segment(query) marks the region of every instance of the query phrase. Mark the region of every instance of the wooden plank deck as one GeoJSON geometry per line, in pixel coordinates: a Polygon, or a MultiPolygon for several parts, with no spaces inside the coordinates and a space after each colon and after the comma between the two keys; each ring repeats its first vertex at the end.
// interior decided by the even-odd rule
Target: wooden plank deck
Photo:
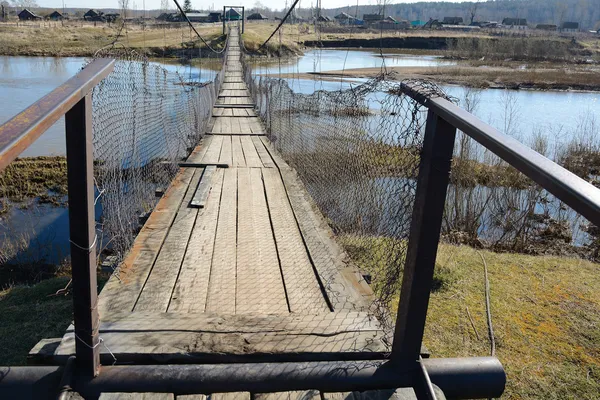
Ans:
{"type": "MultiPolygon", "coordinates": [[[[348,265],[327,224],[294,172],[274,151],[256,114],[241,75],[239,58],[228,61],[226,75],[208,133],[194,150],[150,216],[118,271],[106,284],[99,297],[101,355],[103,362],[112,362],[111,352],[120,362],[134,362],[144,355],[154,362],[174,362],[194,360],[212,362],[254,360],[325,360],[383,358],[388,350],[380,324],[368,312],[371,293],[358,272],[348,265]],[[190,204],[198,191],[198,204],[190,204]],[[235,107],[247,103],[248,108],[235,107]]],[[[54,354],[62,360],[75,352],[75,338],[71,326],[54,354]]]]}

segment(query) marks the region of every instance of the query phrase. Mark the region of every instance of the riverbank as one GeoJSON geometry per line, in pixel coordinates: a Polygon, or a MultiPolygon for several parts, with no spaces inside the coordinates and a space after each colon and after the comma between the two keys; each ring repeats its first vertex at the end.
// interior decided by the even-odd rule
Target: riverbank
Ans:
{"type": "MultiPolygon", "coordinates": [[[[600,296],[596,289],[600,286],[599,265],[576,258],[562,257],[533,256],[477,250],[471,247],[441,244],[438,254],[425,334],[424,343],[434,357],[456,357],[485,356],[491,354],[485,307],[484,270],[481,254],[487,265],[490,290],[491,313],[496,345],[496,354],[507,371],[507,386],[503,398],[534,399],[561,399],[565,398],[594,399],[600,391],[600,332],[597,328],[600,323],[600,296]]],[[[395,315],[398,302],[399,285],[391,289],[385,286],[385,255],[380,251],[390,239],[374,238],[342,237],[342,241],[351,258],[357,261],[363,273],[370,274],[373,288],[378,295],[382,291],[393,292],[391,312],[395,315]]]]}
{"type": "MultiPolygon", "coordinates": [[[[492,320],[495,334],[497,356],[504,365],[508,379],[504,397],[521,399],[558,398],[594,399],[600,389],[600,334],[597,327],[600,323],[600,295],[593,289],[600,287],[599,265],[575,258],[561,257],[529,256],[481,251],[488,268],[492,320]]],[[[435,357],[460,357],[489,355],[489,343],[485,309],[483,264],[477,250],[470,247],[442,244],[438,253],[435,277],[428,314],[424,343],[435,357]]],[[[0,365],[25,365],[27,353],[41,338],[60,337],[72,320],[72,296],[56,292],[68,285],[68,277],[62,276],[28,286],[16,286],[0,291],[0,313],[5,323],[0,325],[0,365]]],[[[378,266],[377,239],[359,240],[355,237],[344,237],[340,240],[364,272],[372,274],[372,287],[377,291],[383,269],[378,266]]],[[[396,313],[397,295],[390,311],[396,313]]]]}
{"type": "MultiPolygon", "coordinates": [[[[429,79],[441,83],[451,84],[482,89],[518,89],[600,91],[600,67],[546,65],[523,68],[522,64],[514,63],[503,66],[474,66],[466,64],[451,66],[423,67],[386,67],[385,71],[389,74],[388,78],[393,80],[400,81],[407,79],[429,79]]],[[[384,68],[360,68],[356,69],[336,70],[314,73],[272,75],[284,78],[313,79],[317,76],[322,79],[336,81],[340,78],[372,78],[381,74],[384,68]]]]}
{"type": "MultiPolygon", "coordinates": [[[[0,55],[19,56],[89,57],[94,55],[98,50],[114,44],[118,47],[130,48],[152,57],[178,57],[189,55],[190,50],[206,47],[187,26],[175,28],[145,29],[136,25],[126,25],[122,30],[119,24],[100,24],[96,26],[63,26],[37,27],[33,25],[22,25],[18,26],[0,24],[0,55]]],[[[221,25],[204,25],[197,28],[202,36],[215,48],[222,48],[224,44],[221,25]]]]}

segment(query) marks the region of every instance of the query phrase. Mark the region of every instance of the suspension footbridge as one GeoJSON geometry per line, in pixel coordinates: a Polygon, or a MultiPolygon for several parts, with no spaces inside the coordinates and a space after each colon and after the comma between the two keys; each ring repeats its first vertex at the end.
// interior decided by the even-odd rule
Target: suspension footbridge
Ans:
{"type": "Polygon", "coordinates": [[[422,344],[456,132],[460,129],[595,224],[600,223],[600,190],[459,108],[428,82],[388,82],[381,77],[348,90],[295,93],[285,80],[256,76],[246,57],[237,27],[230,28],[221,71],[206,85],[185,85],[160,68],[129,54],[116,60],[110,51],[103,53],[69,81],[0,127],[0,169],[4,168],[64,114],[65,118],[74,319],[62,338],[44,339],[29,353],[32,366],[0,368],[0,398],[83,398],[230,399],[451,398],[485,398],[501,396],[506,378],[502,366],[496,357],[430,358],[422,344]],[[357,256],[381,269],[386,279],[375,294],[364,271],[358,270],[357,256]],[[97,295],[98,259],[116,259],[112,276],[97,295]],[[364,99],[377,90],[377,110],[366,107],[364,99]],[[94,212],[98,201],[103,205],[101,218],[94,212]]]}

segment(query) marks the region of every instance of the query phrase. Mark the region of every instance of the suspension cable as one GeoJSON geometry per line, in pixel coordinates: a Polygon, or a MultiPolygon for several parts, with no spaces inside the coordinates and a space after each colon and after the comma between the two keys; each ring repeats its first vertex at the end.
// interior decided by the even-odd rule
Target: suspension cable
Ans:
{"type": "Polygon", "coordinates": [[[177,0],[173,0],[179,10],[181,14],[185,19],[191,28],[201,40],[205,45],[206,47],[212,51],[217,54],[220,54],[224,52],[226,48],[224,48],[220,51],[218,51],[212,48],[208,42],[203,38],[195,28],[189,19],[180,5],[177,0]]]}
{"type": "Polygon", "coordinates": [[[264,47],[274,35],[281,27],[293,10],[299,1],[300,0],[295,0],[295,1],[290,8],[280,23],[277,27],[271,34],[269,37],[257,50],[258,51],[264,47]]]}

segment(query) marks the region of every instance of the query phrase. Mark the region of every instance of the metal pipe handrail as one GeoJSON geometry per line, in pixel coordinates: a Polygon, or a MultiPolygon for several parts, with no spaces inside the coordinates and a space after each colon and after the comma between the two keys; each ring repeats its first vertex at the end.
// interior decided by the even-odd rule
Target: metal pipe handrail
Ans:
{"type": "Polygon", "coordinates": [[[4,169],[60,118],[65,115],[65,123],[69,224],[74,320],[77,338],[76,350],[78,368],[88,376],[95,376],[98,372],[100,360],[98,347],[99,339],[97,328],[99,316],[97,310],[96,246],[93,165],[92,91],[99,82],[110,74],[114,67],[114,59],[97,59],[89,64],[73,77],[33,104],[0,127],[0,172],[4,169]]]}
{"type": "Polygon", "coordinates": [[[503,133],[482,121],[470,113],[442,97],[428,97],[407,84],[403,84],[402,89],[410,97],[427,107],[443,119],[488,149],[515,168],[547,190],[570,207],[596,225],[600,227],[600,190],[576,175],[513,138],[503,133]]]}
{"type": "Polygon", "coordinates": [[[77,103],[82,99],[104,78],[112,71],[114,63],[113,59],[97,59],[89,64],[77,74],[4,124],[0,126],[0,172],[6,167],[77,103]]]}

